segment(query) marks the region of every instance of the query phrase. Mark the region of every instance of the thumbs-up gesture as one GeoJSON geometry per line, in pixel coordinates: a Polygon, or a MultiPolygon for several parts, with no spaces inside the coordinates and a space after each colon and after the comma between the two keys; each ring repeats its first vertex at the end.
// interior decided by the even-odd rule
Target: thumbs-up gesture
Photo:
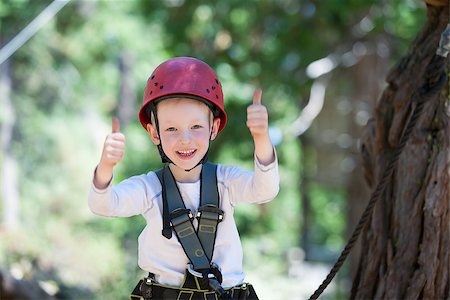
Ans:
{"type": "Polygon", "coordinates": [[[256,156],[260,163],[266,165],[274,161],[275,157],[273,146],[270,139],[269,135],[268,116],[267,108],[263,105],[261,100],[262,96],[262,89],[256,89],[253,96],[253,102],[247,109],[247,125],[253,138],[255,146],[255,152],[256,156]]]}
{"type": "Polygon", "coordinates": [[[112,172],[115,165],[121,161],[124,155],[125,151],[125,136],[120,132],[120,123],[117,118],[113,117],[112,120],[112,131],[107,136],[104,143],[102,154],[101,158],[96,170],[94,178],[94,183],[96,187],[101,188],[105,188],[109,183],[112,177],[112,172]]]}
{"type": "Polygon", "coordinates": [[[110,134],[108,134],[105,140],[101,159],[100,163],[111,168],[112,169],[116,164],[122,160],[124,154],[125,148],[125,137],[120,131],[120,122],[117,118],[113,117],[112,120],[112,130],[110,134]]]}
{"type": "Polygon", "coordinates": [[[268,136],[268,113],[266,107],[262,104],[261,100],[262,94],[262,89],[256,89],[253,96],[253,102],[247,109],[247,125],[254,139],[258,139],[259,138],[268,136]]]}

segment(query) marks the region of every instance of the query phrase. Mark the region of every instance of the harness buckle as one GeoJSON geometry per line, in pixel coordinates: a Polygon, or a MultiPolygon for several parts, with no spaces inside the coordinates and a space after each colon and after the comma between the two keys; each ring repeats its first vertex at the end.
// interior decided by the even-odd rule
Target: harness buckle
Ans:
{"type": "Polygon", "coordinates": [[[153,295],[152,285],[154,281],[153,280],[153,279],[149,277],[145,277],[139,287],[140,292],[141,292],[144,299],[151,299],[153,295]]]}
{"type": "Polygon", "coordinates": [[[211,263],[210,268],[204,270],[196,271],[191,263],[187,263],[187,269],[189,273],[190,273],[194,276],[201,279],[209,279],[216,278],[220,283],[222,282],[222,278],[221,269],[217,264],[213,263],[211,263]]]}
{"type": "Polygon", "coordinates": [[[189,272],[190,273],[194,276],[198,278],[203,278],[203,276],[201,272],[199,272],[195,271],[192,264],[190,263],[187,264],[187,269],[189,272]]]}
{"type": "Polygon", "coordinates": [[[204,218],[209,220],[216,221],[220,222],[223,221],[224,215],[224,211],[215,206],[210,204],[208,204],[203,206],[199,208],[196,216],[197,220],[200,220],[200,218],[204,218]]]}
{"type": "Polygon", "coordinates": [[[174,227],[183,223],[189,220],[190,221],[194,220],[193,219],[193,216],[191,211],[188,209],[178,208],[176,209],[170,213],[170,224],[174,227]],[[185,217],[187,216],[188,218],[185,217]]]}
{"type": "Polygon", "coordinates": [[[187,269],[189,273],[198,278],[205,284],[210,287],[208,288],[215,292],[219,299],[229,299],[230,295],[229,291],[226,291],[221,285],[223,279],[220,267],[216,263],[211,263],[209,269],[203,269],[198,271],[194,270],[193,265],[189,263],[187,266],[187,269]]]}

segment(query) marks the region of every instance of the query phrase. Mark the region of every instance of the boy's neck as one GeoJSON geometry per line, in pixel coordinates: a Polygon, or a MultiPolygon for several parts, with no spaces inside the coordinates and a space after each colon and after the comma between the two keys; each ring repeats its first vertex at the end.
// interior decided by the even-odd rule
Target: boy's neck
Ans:
{"type": "Polygon", "coordinates": [[[173,164],[169,164],[169,167],[176,181],[182,183],[193,183],[199,181],[202,168],[202,165],[199,165],[190,171],[188,172],[178,167],[173,164]]]}

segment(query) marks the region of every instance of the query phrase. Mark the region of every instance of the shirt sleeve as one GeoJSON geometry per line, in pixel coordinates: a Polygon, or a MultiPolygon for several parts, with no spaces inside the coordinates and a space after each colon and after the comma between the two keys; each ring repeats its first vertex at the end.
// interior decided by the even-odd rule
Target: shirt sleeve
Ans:
{"type": "Polygon", "coordinates": [[[152,172],[145,175],[133,176],[123,181],[116,186],[113,186],[111,182],[105,189],[98,189],[91,180],[91,186],[88,197],[88,205],[92,212],[98,215],[112,217],[127,217],[142,214],[153,206],[153,201],[157,196],[157,187],[151,184],[149,178],[156,175],[152,172]]]}
{"type": "MultiPolygon", "coordinates": [[[[275,161],[268,165],[262,165],[254,156],[254,171],[245,170],[234,166],[226,167],[225,166],[221,172],[223,176],[223,183],[230,199],[231,204],[235,205],[239,203],[263,203],[268,202],[275,198],[279,191],[279,183],[278,162],[276,152],[274,148],[275,157],[275,161]]],[[[220,184],[221,179],[218,179],[220,184]]]]}

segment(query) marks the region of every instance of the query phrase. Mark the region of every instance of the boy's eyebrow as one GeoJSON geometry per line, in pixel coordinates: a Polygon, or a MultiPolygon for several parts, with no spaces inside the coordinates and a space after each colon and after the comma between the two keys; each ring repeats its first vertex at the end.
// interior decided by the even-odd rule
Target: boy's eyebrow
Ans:
{"type": "MultiPolygon", "coordinates": [[[[210,118],[206,119],[197,118],[197,119],[190,120],[189,124],[190,123],[208,123],[210,122],[210,118]]],[[[166,120],[168,119],[164,120],[160,120],[160,124],[164,124],[165,126],[172,125],[176,123],[178,123],[172,119],[166,120]]],[[[176,118],[175,119],[176,121],[176,118]]]]}

